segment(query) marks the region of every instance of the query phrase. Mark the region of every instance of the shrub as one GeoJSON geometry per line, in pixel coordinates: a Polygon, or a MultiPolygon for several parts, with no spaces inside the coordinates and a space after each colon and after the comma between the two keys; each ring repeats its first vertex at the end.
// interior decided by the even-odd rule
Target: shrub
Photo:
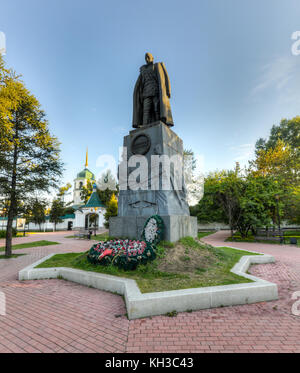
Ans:
{"type": "MultiPolygon", "coordinates": [[[[6,238],[6,230],[0,230],[0,238],[6,238]]],[[[15,237],[17,236],[17,232],[16,228],[12,228],[12,236],[15,237]]]]}
{"type": "Polygon", "coordinates": [[[117,216],[118,212],[118,202],[114,194],[113,194],[110,201],[109,202],[107,206],[107,208],[106,212],[104,216],[105,218],[104,226],[107,228],[109,228],[109,218],[115,216],[117,216]]]}

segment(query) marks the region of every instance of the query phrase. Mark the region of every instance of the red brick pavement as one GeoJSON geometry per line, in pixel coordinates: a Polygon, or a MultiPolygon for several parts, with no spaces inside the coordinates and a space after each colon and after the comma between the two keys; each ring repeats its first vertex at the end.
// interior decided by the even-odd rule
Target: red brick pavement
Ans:
{"type": "MultiPolygon", "coordinates": [[[[16,251],[27,255],[7,260],[0,260],[0,289],[5,293],[7,301],[7,316],[0,316],[0,352],[300,352],[300,316],[291,315],[291,296],[294,291],[300,290],[300,248],[276,245],[239,243],[229,244],[223,242],[229,232],[222,231],[205,238],[206,242],[219,246],[224,245],[268,253],[275,256],[277,263],[252,266],[250,271],[255,275],[277,283],[279,287],[279,300],[255,304],[181,313],[174,317],[160,316],[136,320],[128,321],[125,315],[126,311],[122,297],[62,280],[17,281],[18,270],[52,252],[66,252],[87,250],[91,246],[91,242],[64,238],[66,233],[55,233],[33,236],[31,240],[45,239],[60,242],[60,245],[16,251]]],[[[22,239],[30,241],[30,237],[22,239]]]]}

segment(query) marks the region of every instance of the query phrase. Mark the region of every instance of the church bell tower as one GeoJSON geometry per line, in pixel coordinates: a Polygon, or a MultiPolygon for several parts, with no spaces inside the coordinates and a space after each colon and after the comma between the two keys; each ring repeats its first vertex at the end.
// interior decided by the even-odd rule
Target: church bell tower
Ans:
{"type": "Polygon", "coordinates": [[[80,172],[78,173],[76,179],[75,177],[74,182],[73,201],[74,205],[84,205],[84,201],[83,201],[81,196],[80,193],[83,187],[87,185],[88,179],[92,184],[96,182],[95,177],[95,176],[88,168],[88,150],[87,148],[86,153],[85,168],[80,172]]]}

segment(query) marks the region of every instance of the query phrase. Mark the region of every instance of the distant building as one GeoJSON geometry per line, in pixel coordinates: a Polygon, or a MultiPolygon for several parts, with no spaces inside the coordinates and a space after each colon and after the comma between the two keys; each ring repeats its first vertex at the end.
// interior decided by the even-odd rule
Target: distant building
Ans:
{"type": "Polygon", "coordinates": [[[86,229],[96,227],[104,227],[104,216],[106,209],[105,205],[103,203],[100,199],[97,189],[95,176],[88,168],[88,149],[86,153],[85,169],[78,173],[76,178],[74,180],[73,201],[74,205],[72,206],[75,211],[75,218],[73,224],[73,228],[84,228],[86,229]],[[81,192],[83,187],[87,185],[89,180],[93,185],[93,191],[89,199],[86,204],[84,202],[81,196],[81,192]]]}
{"type": "MultiPolygon", "coordinates": [[[[106,211],[106,207],[100,199],[97,189],[95,176],[88,168],[88,150],[86,154],[85,168],[77,174],[77,176],[74,180],[73,201],[73,205],[71,206],[74,210],[74,214],[69,214],[61,217],[63,222],[56,225],[56,230],[76,229],[85,228],[83,229],[100,228],[104,226],[104,215],[106,211]],[[86,186],[89,180],[93,185],[93,191],[87,203],[85,204],[80,194],[83,186],[86,186]]],[[[41,231],[54,230],[54,224],[50,222],[48,215],[45,223],[41,224],[41,231]]],[[[6,229],[7,221],[7,217],[0,217],[0,230],[6,229]]],[[[26,226],[26,230],[39,230],[40,226],[30,223],[26,226]]],[[[13,227],[16,227],[17,223],[17,219],[15,219],[13,223],[13,227]]]]}
{"type": "Polygon", "coordinates": [[[84,170],[83,170],[77,174],[77,176],[74,180],[73,198],[73,202],[75,206],[79,206],[84,204],[84,203],[80,194],[83,187],[84,186],[86,186],[88,181],[92,182],[93,185],[96,181],[95,176],[88,168],[88,151],[87,149],[86,155],[86,159],[85,166],[84,170]]]}
{"type": "Polygon", "coordinates": [[[87,203],[80,206],[76,206],[75,211],[75,217],[74,228],[84,228],[86,229],[96,227],[104,227],[104,215],[106,211],[106,207],[100,199],[97,189],[96,182],[93,186],[93,191],[87,203]]]}

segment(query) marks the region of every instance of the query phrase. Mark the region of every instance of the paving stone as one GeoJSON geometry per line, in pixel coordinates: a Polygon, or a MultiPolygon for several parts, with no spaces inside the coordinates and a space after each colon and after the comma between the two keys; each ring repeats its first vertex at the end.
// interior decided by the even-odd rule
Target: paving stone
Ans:
{"type": "MultiPolygon", "coordinates": [[[[66,239],[70,232],[58,232],[41,234],[23,238],[14,239],[14,243],[28,242],[42,240],[57,241],[59,245],[18,250],[17,253],[26,253],[27,255],[8,260],[0,260],[0,291],[5,292],[7,304],[7,316],[0,316],[0,352],[170,352],[273,352],[300,352],[300,316],[291,315],[291,307],[295,300],[291,299],[293,292],[300,290],[300,248],[289,245],[246,243],[224,243],[224,239],[228,236],[229,231],[221,231],[205,238],[205,242],[218,246],[231,246],[250,251],[251,250],[273,255],[276,259],[276,263],[255,265],[250,268],[250,273],[279,285],[279,300],[270,302],[263,302],[249,305],[235,306],[180,313],[175,317],[159,316],[129,321],[124,317],[116,318],[115,315],[126,314],[126,309],[123,300],[120,296],[69,282],[55,279],[51,280],[17,281],[18,271],[26,266],[51,253],[79,252],[88,250],[93,242],[85,240],[66,239]]],[[[5,241],[0,240],[0,247],[5,241]]]]}

